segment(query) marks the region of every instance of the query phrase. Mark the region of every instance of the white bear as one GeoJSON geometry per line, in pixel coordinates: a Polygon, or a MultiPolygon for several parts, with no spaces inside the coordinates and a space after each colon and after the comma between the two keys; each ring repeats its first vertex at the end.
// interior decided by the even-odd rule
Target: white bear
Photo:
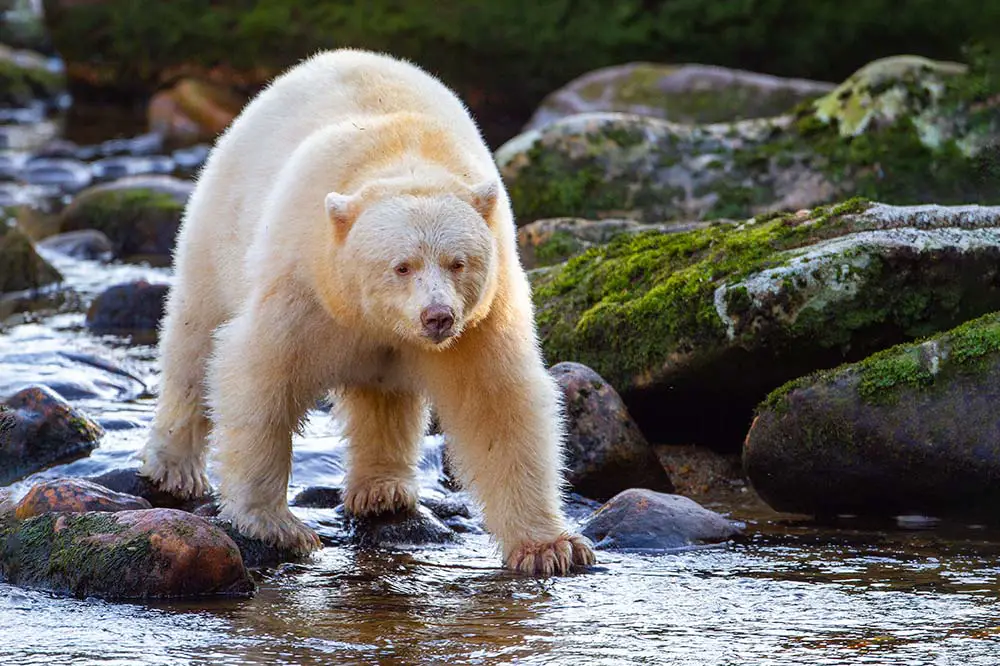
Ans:
{"type": "Polygon", "coordinates": [[[538,575],[561,574],[596,561],[588,540],[568,530],[561,503],[562,413],[558,389],[545,369],[538,344],[529,285],[517,255],[515,228],[509,200],[490,152],[463,103],[437,79],[410,63],[367,51],[339,50],[319,54],[288,70],[249,103],[214,146],[186,208],[174,258],[175,279],[161,329],[161,388],[151,434],[143,452],[143,474],[178,497],[199,496],[210,489],[205,472],[207,443],[218,451],[220,513],[244,534],[305,553],[319,547],[317,535],[293,516],[287,505],[292,435],[317,395],[331,389],[344,414],[350,454],[345,493],[345,508],[356,515],[411,508],[417,501],[415,467],[431,401],[449,438],[450,458],[459,477],[481,502],[486,526],[499,543],[507,568],[538,575]]]}

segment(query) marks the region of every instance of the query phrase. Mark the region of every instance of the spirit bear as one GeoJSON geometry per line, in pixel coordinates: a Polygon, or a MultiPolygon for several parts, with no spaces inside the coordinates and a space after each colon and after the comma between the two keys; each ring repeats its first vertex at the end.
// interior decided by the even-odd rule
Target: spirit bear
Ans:
{"type": "Polygon", "coordinates": [[[319,54],[290,69],[247,105],[213,148],[185,211],[174,258],[175,277],[161,331],[161,388],[153,426],[144,450],[142,473],[164,490],[182,497],[207,493],[206,450],[210,444],[218,456],[220,511],[241,533],[305,553],[320,547],[317,535],[291,514],[286,502],[293,434],[318,394],[333,390],[345,421],[350,456],[343,504],[354,516],[412,508],[417,501],[416,464],[431,402],[449,439],[450,456],[459,479],[475,493],[508,568],[538,575],[560,574],[595,561],[589,541],[568,531],[561,503],[561,444],[564,433],[558,389],[545,369],[539,350],[528,281],[516,254],[515,227],[509,200],[490,152],[463,103],[438,80],[410,63],[365,51],[339,50],[319,54]]]}

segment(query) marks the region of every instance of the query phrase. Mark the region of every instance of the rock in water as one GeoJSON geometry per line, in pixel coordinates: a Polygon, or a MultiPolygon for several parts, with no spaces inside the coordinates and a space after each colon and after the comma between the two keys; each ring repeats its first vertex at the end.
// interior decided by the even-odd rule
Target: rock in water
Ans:
{"type": "Polygon", "coordinates": [[[426,507],[419,505],[412,511],[401,511],[350,519],[351,535],[352,541],[361,548],[370,548],[400,544],[425,544],[448,543],[456,538],[456,534],[426,507]]]}
{"type": "Polygon", "coordinates": [[[68,403],[58,394],[43,385],[24,389],[7,399],[0,407],[0,484],[6,485],[40,470],[90,455],[104,433],[102,428],[68,403]]]}
{"type": "Polygon", "coordinates": [[[110,470],[100,475],[90,477],[84,480],[104,487],[118,494],[139,497],[150,503],[153,507],[164,508],[176,508],[186,510],[193,510],[210,500],[210,494],[200,498],[180,499],[159,489],[147,478],[139,475],[138,469],[123,469],[110,470]]]}
{"type": "Polygon", "coordinates": [[[771,394],[763,404],[747,436],[743,454],[746,472],[760,496],[776,510],[827,516],[846,514],[882,517],[909,514],[997,522],[1000,511],[1000,423],[996,414],[1000,398],[1000,314],[990,314],[943,334],[883,351],[861,362],[819,372],[794,381],[771,394]]]}
{"type": "Polygon", "coordinates": [[[0,519],[0,574],[10,584],[44,589],[81,598],[96,597],[110,600],[157,599],[214,596],[249,596],[256,590],[236,545],[223,531],[194,515],[171,509],[151,509],[135,511],[47,514],[23,520],[0,519]]]}
{"type": "Polygon", "coordinates": [[[574,361],[590,366],[617,389],[646,437],[661,444],[697,444],[738,451],[757,405],[771,391],[794,378],[847,361],[857,361],[877,351],[942,330],[1000,308],[1000,207],[962,206],[892,206],[853,199],[842,204],[669,235],[653,232],[620,236],[561,265],[531,272],[540,338],[549,362],[574,361]]]}
{"type": "Polygon", "coordinates": [[[96,298],[92,303],[86,314],[86,326],[96,334],[110,334],[130,337],[139,342],[152,342],[156,339],[159,323],[165,312],[166,300],[170,288],[168,284],[152,284],[144,280],[111,286],[96,298]]]}
{"type": "Polygon", "coordinates": [[[615,390],[589,367],[577,363],[563,362],[552,367],[549,371],[556,379],[562,389],[568,418],[568,434],[565,446],[566,476],[574,491],[584,496],[603,501],[628,487],[641,487],[664,492],[673,492],[673,484],[655,453],[641,433],[615,390]]]}
{"type": "Polygon", "coordinates": [[[81,479],[66,478],[42,482],[34,485],[15,507],[14,516],[21,520],[48,513],[63,512],[82,513],[92,511],[100,511],[109,512],[146,509],[152,508],[149,502],[142,498],[112,491],[100,485],[81,479]]]}
{"type": "Polygon", "coordinates": [[[597,548],[621,550],[672,550],[688,548],[696,545],[722,542],[740,533],[743,526],[701,506],[688,498],[641,489],[629,489],[618,494],[606,503],[583,523],[582,534],[594,542],[597,548]]]}

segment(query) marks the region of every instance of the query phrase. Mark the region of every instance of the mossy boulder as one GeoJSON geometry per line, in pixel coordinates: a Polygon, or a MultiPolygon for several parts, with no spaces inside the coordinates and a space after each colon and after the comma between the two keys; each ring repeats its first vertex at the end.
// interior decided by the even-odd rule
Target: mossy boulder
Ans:
{"type": "Polygon", "coordinates": [[[35,289],[61,281],[62,277],[60,273],[39,255],[30,239],[19,229],[0,220],[0,294],[35,289]]]}
{"type": "Polygon", "coordinates": [[[154,263],[168,263],[180,225],[185,204],[193,187],[189,182],[165,176],[136,176],[89,188],[78,194],[60,215],[59,227],[62,232],[90,229],[101,231],[110,239],[116,256],[125,259],[147,259],[154,263]]]}
{"type": "Polygon", "coordinates": [[[560,263],[594,246],[608,242],[615,236],[622,233],[635,233],[654,230],[666,233],[689,230],[708,226],[709,222],[680,222],[660,224],[647,224],[629,220],[589,220],[577,218],[556,218],[535,221],[519,228],[517,237],[520,258],[523,266],[528,269],[560,263]]]}
{"type": "Polygon", "coordinates": [[[537,129],[569,115],[594,112],[617,112],[653,117],[685,124],[704,124],[774,116],[787,112],[801,102],[815,99],[831,91],[835,84],[801,79],[790,79],[714,66],[693,64],[671,65],[640,62],[599,69],[579,77],[546,97],[524,129],[537,129]]]}
{"type": "Polygon", "coordinates": [[[509,189],[519,225],[547,217],[627,218],[648,222],[746,216],[813,206],[857,195],[897,204],[925,203],[1000,202],[1000,79],[988,57],[977,58],[972,67],[905,56],[871,62],[834,91],[815,101],[801,104],[792,112],[775,118],[693,126],[626,114],[598,113],[574,115],[513,139],[497,151],[496,158],[509,189]]]}
{"type": "Polygon", "coordinates": [[[824,516],[847,514],[884,517],[911,514],[997,523],[1000,510],[1000,425],[995,412],[1000,393],[1000,313],[981,317],[952,330],[880,352],[860,362],[808,375],[776,390],[762,404],[746,439],[743,455],[746,472],[760,496],[775,509],[824,516]]]}
{"type": "Polygon", "coordinates": [[[0,43],[0,106],[24,107],[35,101],[49,101],[66,90],[66,78],[63,72],[50,68],[46,59],[41,55],[31,51],[12,49],[0,43]]]}
{"type": "Polygon", "coordinates": [[[1000,207],[890,206],[853,199],[842,204],[784,215],[761,216],[738,225],[720,224],[692,232],[625,234],[557,266],[531,271],[537,318],[544,353],[549,363],[572,360],[592,367],[619,391],[647,438],[658,443],[700,443],[724,450],[737,449],[757,403],[775,387],[814,370],[856,360],[893,345],[951,327],[969,319],[1000,308],[1000,207]]]}
{"type": "Polygon", "coordinates": [[[0,485],[6,485],[40,470],[87,456],[91,453],[104,433],[103,429],[85,414],[72,406],[61,396],[46,386],[32,386],[19,391],[0,404],[0,485]]]}
{"type": "Polygon", "coordinates": [[[9,584],[43,589],[80,598],[95,597],[111,600],[159,599],[216,596],[251,596],[255,588],[235,543],[219,528],[199,517],[172,508],[114,512],[52,513],[23,520],[0,518],[0,574],[9,584]]]}

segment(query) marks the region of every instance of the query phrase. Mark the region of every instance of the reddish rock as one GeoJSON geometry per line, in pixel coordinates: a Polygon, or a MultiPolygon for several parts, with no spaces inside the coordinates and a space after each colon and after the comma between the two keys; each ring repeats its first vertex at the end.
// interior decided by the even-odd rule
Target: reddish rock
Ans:
{"type": "Polygon", "coordinates": [[[15,507],[14,516],[20,520],[48,513],[61,512],[81,513],[91,511],[104,511],[109,512],[144,509],[151,509],[151,504],[143,498],[115,492],[95,483],[80,479],[58,479],[35,484],[15,507]]]}
{"type": "Polygon", "coordinates": [[[177,598],[215,596],[251,596],[255,589],[237,546],[225,532],[202,518],[175,509],[149,509],[135,511],[46,514],[23,520],[0,518],[0,575],[10,584],[44,589],[81,598],[96,597],[112,600],[177,598]]]}

